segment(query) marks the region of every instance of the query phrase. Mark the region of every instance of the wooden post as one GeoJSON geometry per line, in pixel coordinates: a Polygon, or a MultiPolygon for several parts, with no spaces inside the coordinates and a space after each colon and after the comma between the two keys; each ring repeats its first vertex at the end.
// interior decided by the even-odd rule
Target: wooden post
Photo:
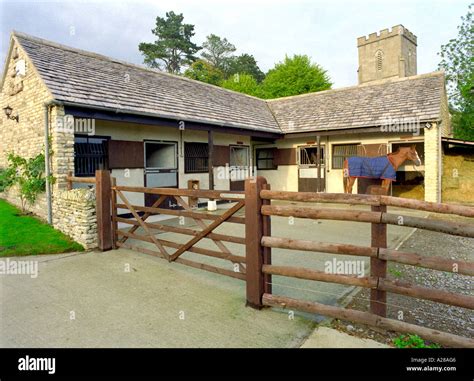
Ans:
{"type": "MultiPolygon", "coordinates": [[[[117,217],[117,207],[116,209],[117,201],[117,194],[115,190],[111,190],[111,214],[112,222],[111,220],[112,226],[111,225],[112,231],[112,247],[113,249],[117,249],[117,247],[116,243],[118,239],[117,231],[118,229],[118,223],[116,219],[117,217]]],[[[115,176],[111,178],[111,184],[113,188],[117,185],[115,176]]]]}
{"type": "MultiPolygon", "coordinates": [[[[199,180],[191,180],[193,179],[187,181],[189,182],[187,183],[189,191],[190,190],[198,190],[199,188],[199,180]]],[[[199,198],[197,197],[189,196],[188,199],[188,203],[189,207],[194,208],[196,208],[198,205],[199,198]]]]}
{"type": "MultiPolygon", "coordinates": [[[[263,220],[263,236],[271,237],[271,216],[262,216],[263,220]]],[[[272,294],[272,274],[264,274],[264,292],[267,294],[272,294]]],[[[271,265],[271,247],[263,247],[263,265],[271,265]]],[[[262,205],[271,205],[271,200],[267,199],[262,201],[262,205]]],[[[270,190],[270,184],[263,184],[261,189],[270,190]]]]}
{"type": "Polygon", "coordinates": [[[245,222],[246,244],[246,305],[258,309],[263,308],[262,297],[265,291],[265,277],[262,271],[264,259],[264,249],[261,244],[261,240],[264,233],[264,226],[263,217],[261,213],[262,200],[260,197],[260,192],[266,183],[265,178],[260,176],[245,179],[245,222]]]}
{"type": "Polygon", "coordinates": [[[111,209],[111,178],[109,170],[96,170],[95,174],[96,176],[96,211],[98,235],[98,245],[100,250],[104,251],[112,249],[112,232],[111,209]]]}
{"type": "Polygon", "coordinates": [[[214,148],[213,135],[213,131],[209,129],[208,134],[208,161],[209,181],[209,188],[210,190],[214,190],[214,181],[213,166],[214,148]]]}
{"type": "MultiPolygon", "coordinates": [[[[386,306],[387,297],[386,292],[376,289],[371,289],[370,304],[370,312],[379,316],[386,317],[387,311],[387,304],[386,306]]],[[[387,248],[387,225],[382,223],[371,223],[371,246],[378,248],[387,248]]],[[[386,278],[387,270],[387,261],[377,258],[370,258],[370,275],[373,277],[386,278]]],[[[371,212],[379,212],[386,213],[387,208],[384,204],[383,206],[371,206],[371,212]]]]}
{"type": "MultiPolygon", "coordinates": [[[[72,190],[72,181],[68,179],[67,182],[67,190],[72,190]]],[[[73,176],[73,172],[71,171],[68,172],[68,177],[72,177],[73,176]]]]}
{"type": "Polygon", "coordinates": [[[322,189],[321,184],[321,167],[320,163],[321,159],[321,146],[320,137],[318,134],[317,139],[317,156],[316,160],[317,168],[317,185],[316,190],[317,192],[321,192],[322,189]]]}

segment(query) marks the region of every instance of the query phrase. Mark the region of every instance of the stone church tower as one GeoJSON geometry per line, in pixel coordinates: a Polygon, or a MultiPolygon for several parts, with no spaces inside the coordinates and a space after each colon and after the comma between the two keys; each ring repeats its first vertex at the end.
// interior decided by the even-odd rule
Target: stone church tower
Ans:
{"type": "Polygon", "coordinates": [[[368,38],[364,36],[357,39],[359,60],[359,65],[358,74],[359,84],[385,79],[411,76],[417,74],[417,60],[416,55],[417,41],[417,37],[401,25],[393,26],[391,32],[387,29],[381,30],[380,33],[371,33],[368,38]]]}

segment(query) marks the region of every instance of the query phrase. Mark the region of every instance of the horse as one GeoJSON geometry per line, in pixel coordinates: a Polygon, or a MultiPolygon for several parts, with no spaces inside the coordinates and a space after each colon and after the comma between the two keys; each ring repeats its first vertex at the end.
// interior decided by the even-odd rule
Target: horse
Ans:
{"type": "Polygon", "coordinates": [[[352,157],[345,160],[343,165],[344,177],[343,179],[344,193],[352,194],[352,189],[356,178],[361,177],[375,178],[382,179],[381,190],[384,195],[388,194],[391,182],[395,180],[395,173],[400,166],[406,161],[412,161],[417,166],[421,165],[421,161],[414,145],[410,147],[400,147],[397,151],[384,156],[374,158],[356,157],[352,157]],[[383,164],[385,160],[386,163],[380,172],[375,176],[370,168],[371,163],[374,164],[383,164]],[[351,175],[349,160],[352,160],[352,168],[359,166],[359,169],[369,173],[359,173],[359,175],[351,175]]]}

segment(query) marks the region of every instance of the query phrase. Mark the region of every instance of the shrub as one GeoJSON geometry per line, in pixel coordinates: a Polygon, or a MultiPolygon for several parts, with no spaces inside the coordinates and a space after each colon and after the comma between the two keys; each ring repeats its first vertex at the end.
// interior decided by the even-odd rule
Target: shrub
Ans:
{"type": "Polygon", "coordinates": [[[394,345],[398,348],[440,348],[440,345],[435,343],[427,344],[426,343],[422,338],[417,335],[400,335],[400,336],[394,339],[393,341],[394,345]]]}
{"type": "MultiPolygon", "coordinates": [[[[45,191],[47,180],[44,175],[45,169],[45,158],[43,152],[34,157],[29,159],[10,153],[8,157],[9,166],[0,173],[0,190],[4,190],[14,185],[18,186],[20,200],[22,211],[26,212],[26,204],[34,204],[39,194],[45,191]]],[[[53,182],[53,177],[49,177],[48,181],[53,182]]]]}

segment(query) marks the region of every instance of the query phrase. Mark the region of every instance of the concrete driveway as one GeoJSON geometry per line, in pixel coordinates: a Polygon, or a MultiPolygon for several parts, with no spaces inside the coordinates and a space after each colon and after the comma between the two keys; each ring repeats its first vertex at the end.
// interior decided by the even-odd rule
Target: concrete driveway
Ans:
{"type": "Polygon", "coordinates": [[[25,275],[8,275],[0,277],[1,310],[0,315],[0,347],[298,347],[311,331],[313,323],[298,317],[290,321],[286,315],[275,313],[270,310],[258,311],[245,307],[244,292],[245,282],[177,264],[171,264],[158,258],[121,249],[116,251],[34,257],[27,260],[39,260],[38,277],[34,279],[25,275]]]}
{"type": "MultiPolygon", "coordinates": [[[[39,261],[39,273],[37,278],[21,275],[0,275],[1,308],[0,313],[0,347],[298,347],[313,330],[315,321],[323,318],[301,314],[290,320],[287,313],[277,313],[271,310],[258,311],[245,307],[245,283],[239,280],[211,273],[125,249],[102,253],[94,252],[89,253],[13,258],[39,261]]],[[[273,235],[277,236],[364,245],[370,245],[370,224],[330,221],[295,220],[292,225],[287,218],[274,218],[272,223],[273,235]]],[[[273,293],[331,304],[336,304],[354,288],[333,284],[301,280],[274,276],[273,281],[273,293]]],[[[336,257],[329,254],[273,250],[273,263],[300,266],[323,270],[325,262],[336,257]]],[[[413,229],[396,226],[388,228],[389,247],[396,247],[413,229]]],[[[232,269],[231,263],[185,252],[186,257],[232,269]]],[[[217,232],[243,236],[244,227],[236,224],[224,224],[217,232]]],[[[159,238],[183,242],[191,237],[170,233],[162,233],[159,238]]],[[[234,254],[244,255],[244,245],[226,244],[234,254]]],[[[212,242],[201,241],[198,246],[216,249],[212,242]]],[[[196,226],[192,220],[186,218],[186,226],[196,226]]],[[[161,223],[178,224],[176,218],[161,223]]],[[[150,247],[148,243],[132,242],[150,247]]],[[[361,259],[347,256],[350,260],[361,259]]]]}

